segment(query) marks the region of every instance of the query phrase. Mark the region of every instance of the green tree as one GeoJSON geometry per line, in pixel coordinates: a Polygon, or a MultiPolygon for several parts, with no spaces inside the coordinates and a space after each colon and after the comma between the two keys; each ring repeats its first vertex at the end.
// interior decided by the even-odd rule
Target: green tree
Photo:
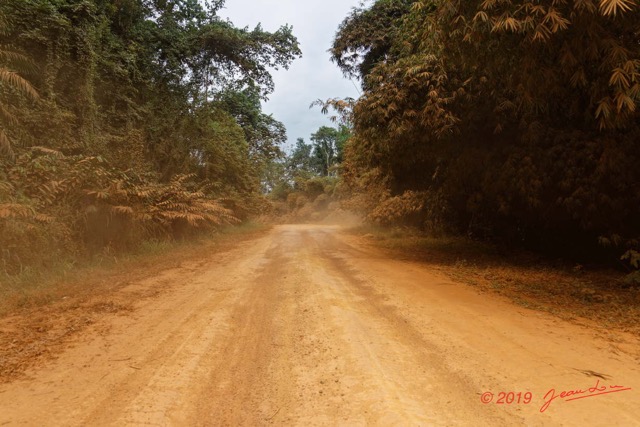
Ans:
{"type": "Polygon", "coordinates": [[[244,132],[245,138],[249,145],[252,159],[257,163],[282,157],[283,153],[280,146],[286,142],[286,131],[285,126],[270,115],[263,113],[258,87],[250,86],[239,90],[227,89],[217,94],[214,103],[230,113],[235,119],[244,132]]]}
{"type": "MultiPolygon", "coordinates": [[[[29,232],[49,236],[49,242],[66,242],[69,252],[112,244],[121,248],[146,237],[183,236],[189,228],[230,223],[260,209],[267,163],[281,157],[279,145],[285,141],[285,127],[273,117],[263,113],[261,103],[274,89],[269,69],[286,68],[301,52],[289,25],[272,32],[238,27],[217,15],[225,1],[170,0],[4,0],[0,2],[0,151],[15,155],[15,163],[4,162],[0,171],[0,246],[14,248],[22,240],[40,241],[29,232]],[[92,236],[101,236],[97,245],[87,245],[92,236]]],[[[17,256],[0,254],[0,263],[17,264],[28,251],[17,256]]]]}
{"type": "Polygon", "coordinates": [[[359,77],[366,84],[365,78],[379,62],[391,60],[390,55],[399,35],[398,26],[403,16],[409,12],[416,0],[377,0],[369,8],[362,7],[354,8],[350,14],[340,25],[331,49],[332,61],[336,63],[347,77],[359,77]]]}
{"type": "Polygon", "coordinates": [[[340,156],[340,135],[338,130],[332,127],[322,126],[315,133],[310,136],[313,143],[313,164],[317,172],[323,176],[328,176],[335,173],[334,166],[338,163],[340,156]]]}
{"type": "Polygon", "coordinates": [[[294,180],[299,178],[308,179],[315,174],[314,163],[312,155],[313,146],[310,144],[306,144],[303,138],[298,138],[295,146],[292,152],[287,159],[287,170],[290,177],[294,180]]]}

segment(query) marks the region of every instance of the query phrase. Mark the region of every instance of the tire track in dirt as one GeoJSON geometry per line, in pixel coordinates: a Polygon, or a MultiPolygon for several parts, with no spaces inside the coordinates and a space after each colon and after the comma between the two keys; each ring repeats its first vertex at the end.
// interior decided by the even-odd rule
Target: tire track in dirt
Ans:
{"type": "Polygon", "coordinates": [[[114,298],[131,301],[132,311],[125,316],[106,316],[49,365],[29,371],[31,377],[0,386],[0,425],[231,425],[461,425],[638,425],[640,372],[632,354],[611,352],[609,344],[587,329],[518,306],[452,282],[419,264],[388,259],[383,252],[333,226],[296,225],[275,227],[270,234],[225,253],[212,255],[211,260],[192,269],[175,269],[162,275],[165,289],[153,298],[135,301],[135,297],[152,291],[160,279],[151,278],[116,291],[114,298]],[[547,413],[539,413],[542,396],[550,387],[592,386],[589,372],[606,373],[605,378],[624,383],[635,390],[581,401],[554,403],[547,413]],[[479,400],[482,392],[531,391],[537,399],[530,405],[485,405],[479,400]]]}

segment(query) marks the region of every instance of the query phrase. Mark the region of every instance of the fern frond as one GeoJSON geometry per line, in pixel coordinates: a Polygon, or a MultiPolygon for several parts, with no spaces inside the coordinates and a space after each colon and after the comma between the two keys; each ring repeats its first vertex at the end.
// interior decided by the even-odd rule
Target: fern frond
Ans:
{"type": "Polygon", "coordinates": [[[46,224],[50,224],[54,222],[55,222],[55,218],[44,214],[36,214],[34,217],[35,220],[42,223],[46,224]]]}
{"type": "Polygon", "coordinates": [[[3,192],[7,193],[11,193],[16,190],[14,188],[10,183],[6,182],[0,182],[0,191],[3,192]]]}
{"type": "Polygon", "coordinates": [[[37,152],[48,155],[51,155],[52,157],[61,158],[66,156],[61,152],[57,150],[52,149],[45,147],[39,146],[35,146],[30,148],[32,149],[30,150],[37,152]]]}
{"type": "Polygon", "coordinates": [[[5,156],[11,161],[15,160],[15,156],[11,144],[11,142],[8,136],[4,131],[4,130],[0,128],[0,156],[5,156]]]}
{"type": "Polygon", "coordinates": [[[4,204],[0,204],[0,219],[15,218],[27,218],[35,216],[35,212],[33,208],[29,206],[21,204],[15,203],[6,203],[4,204]]]}
{"type": "Polygon", "coordinates": [[[12,51],[0,46],[0,61],[5,62],[12,62],[31,63],[30,59],[25,55],[18,52],[12,51]]]}
{"type": "Polygon", "coordinates": [[[608,16],[617,16],[618,13],[622,14],[631,10],[632,8],[637,6],[636,1],[634,0],[600,0],[600,9],[603,15],[608,16]]]}
{"type": "Polygon", "coordinates": [[[110,208],[113,213],[115,213],[129,216],[133,216],[134,212],[134,210],[129,206],[113,206],[110,208]]]}
{"type": "Polygon", "coordinates": [[[4,120],[6,122],[10,125],[16,125],[18,121],[16,115],[12,112],[5,106],[0,103],[0,120],[4,120]]]}
{"type": "Polygon", "coordinates": [[[15,72],[6,68],[2,67],[0,70],[0,82],[5,82],[13,86],[27,95],[34,99],[38,99],[39,95],[34,87],[25,79],[15,72]]]}

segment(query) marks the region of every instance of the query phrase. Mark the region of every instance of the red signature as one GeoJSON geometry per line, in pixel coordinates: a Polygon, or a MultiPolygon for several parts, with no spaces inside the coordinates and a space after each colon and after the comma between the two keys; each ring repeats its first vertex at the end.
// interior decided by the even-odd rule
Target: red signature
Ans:
{"type": "Polygon", "coordinates": [[[540,409],[540,412],[545,412],[553,401],[559,398],[560,400],[569,401],[606,394],[632,390],[630,387],[616,385],[602,386],[600,384],[600,380],[598,380],[595,386],[584,390],[579,389],[564,391],[556,394],[556,389],[550,389],[543,398],[545,402],[540,409]]]}

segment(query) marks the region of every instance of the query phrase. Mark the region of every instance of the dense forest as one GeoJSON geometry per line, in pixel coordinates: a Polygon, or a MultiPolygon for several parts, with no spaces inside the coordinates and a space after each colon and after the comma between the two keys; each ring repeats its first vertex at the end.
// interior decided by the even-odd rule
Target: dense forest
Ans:
{"type": "Polygon", "coordinates": [[[347,77],[360,79],[363,93],[359,99],[326,100],[325,109],[335,108],[341,120],[353,125],[353,136],[346,144],[341,176],[354,198],[351,203],[381,224],[409,224],[433,232],[452,232],[587,261],[604,261],[638,267],[640,228],[640,48],[640,6],[632,0],[507,0],[439,1],[425,0],[379,0],[356,9],[342,22],[331,48],[332,59],[347,77]]]}
{"type": "Polygon", "coordinates": [[[0,10],[0,269],[10,275],[28,266],[43,265],[70,256],[130,249],[146,239],[165,239],[189,235],[204,228],[238,222],[261,210],[267,202],[261,193],[269,163],[282,156],[280,145],[287,137],[283,124],[261,111],[261,104],[275,88],[268,69],[288,66],[301,53],[290,26],[284,26],[272,33],[257,28],[238,28],[217,15],[224,1],[168,0],[2,0],[0,10]]]}
{"type": "Polygon", "coordinates": [[[289,25],[271,33],[257,28],[239,28],[218,16],[224,0],[5,0],[0,3],[0,256],[3,272],[13,274],[28,265],[43,264],[64,256],[129,249],[148,239],[173,239],[268,212],[284,220],[319,219],[318,213],[339,205],[362,213],[371,221],[386,225],[409,225],[430,233],[451,233],[535,250],[557,256],[640,268],[640,114],[640,6],[633,0],[523,0],[493,1],[375,0],[352,10],[339,27],[329,51],[332,59],[346,77],[359,80],[363,92],[359,99],[331,99],[312,103],[326,113],[335,109],[336,127],[321,126],[306,143],[301,137],[287,155],[281,150],[286,138],[285,126],[260,108],[274,88],[269,69],[288,66],[302,53],[289,25]]]}

